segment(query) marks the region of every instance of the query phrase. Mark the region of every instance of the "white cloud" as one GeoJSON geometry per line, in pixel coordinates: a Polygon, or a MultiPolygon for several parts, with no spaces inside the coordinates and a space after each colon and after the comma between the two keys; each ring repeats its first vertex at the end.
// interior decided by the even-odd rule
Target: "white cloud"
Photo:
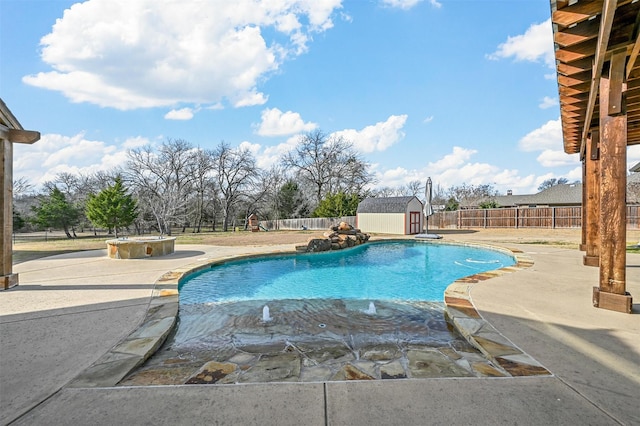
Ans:
{"type": "Polygon", "coordinates": [[[557,149],[562,148],[563,144],[562,134],[561,119],[559,118],[556,120],[550,120],[539,128],[532,131],[523,137],[519,142],[520,149],[524,151],[541,151],[547,149],[557,149]]]}
{"type": "Polygon", "coordinates": [[[521,194],[534,193],[541,182],[552,175],[551,173],[545,178],[530,174],[522,177],[517,169],[504,169],[492,164],[472,161],[473,157],[479,152],[475,150],[456,146],[451,152],[419,169],[407,169],[400,167],[384,170],[377,164],[372,165],[372,169],[378,181],[380,186],[398,187],[417,180],[425,183],[427,178],[431,177],[434,184],[445,190],[453,186],[458,186],[463,184],[472,185],[490,184],[500,193],[504,194],[508,189],[521,194]]]}
{"type": "Polygon", "coordinates": [[[432,115],[427,117],[423,120],[423,123],[429,123],[433,121],[434,120],[434,116],[432,115]]]}
{"type": "Polygon", "coordinates": [[[190,108],[184,108],[177,110],[172,110],[166,114],[165,114],[164,118],[170,120],[191,120],[194,115],[194,110],[190,108]]]}
{"type": "Polygon", "coordinates": [[[243,141],[238,148],[247,149],[255,156],[257,166],[262,169],[267,170],[273,166],[278,165],[283,155],[284,155],[293,149],[297,144],[299,139],[299,135],[296,135],[289,138],[284,142],[273,146],[263,146],[257,143],[252,143],[248,141],[243,141]]]}
{"type": "Polygon", "coordinates": [[[268,108],[263,110],[261,116],[261,122],[256,133],[262,136],[277,136],[290,135],[296,133],[307,132],[317,128],[317,123],[305,123],[300,114],[291,111],[283,112],[276,108],[268,109],[268,108]]]}
{"type": "MultiPolygon", "coordinates": [[[[408,10],[412,8],[419,3],[424,0],[382,0],[382,5],[389,7],[398,8],[404,10],[408,10]]],[[[439,1],[435,0],[429,0],[429,3],[434,7],[439,8],[443,5],[439,1]]]]}
{"type": "Polygon", "coordinates": [[[567,173],[563,176],[567,178],[569,182],[577,182],[575,181],[581,182],[582,180],[582,167],[581,165],[579,166],[574,168],[567,173]]]}
{"type": "Polygon", "coordinates": [[[539,128],[532,131],[523,137],[519,142],[520,149],[527,152],[541,151],[537,158],[538,163],[544,167],[564,167],[579,164],[579,156],[576,154],[566,154],[563,150],[563,141],[561,123],[561,118],[555,120],[550,120],[539,128]]]}
{"type": "Polygon", "coordinates": [[[86,139],[83,132],[70,137],[57,134],[43,134],[38,142],[32,145],[14,144],[14,174],[16,178],[25,177],[34,185],[40,185],[49,180],[53,180],[58,173],[89,174],[101,171],[108,171],[125,164],[127,157],[126,153],[128,149],[144,145],[149,142],[146,138],[138,137],[128,139],[120,146],[108,144],[102,141],[86,139]]]}
{"type": "Polygon", "coordinates": [[[477,153],[477,150],[469,149],[461,148],[463,147],[454,146],[451,154],[447,154],[441,159],[428,165],[428,169],[433,171],[437,173],[441,173],[447,170],[454,169],[468,161],[471,157],[477,153]]]}
{"type": "Polygon", "coordinates": [[[146,138],[139,136],[135,137],[132,137],[127,139],[122,143],[122,147],[126,149],[133,149],[144,146],[150,143],[150,141],[146,138]]]}
{"type": "Polygon", "coordinates": [[[558,105],[559,105],[558,99],[545,96],[539,105],[540,110],[541,109],[546,109],[554,107],[558,105]]]}
{"type": "Polygon", "coordinates": [[[580,164],[579,154],[567,154],[562,150],[556,150],[546,149],[537,157],[537,161],[544,167],[552,167],[571,166],[576,164],[580,164]]]}
{"type": "Polygon", "coordinates": [[[285,60],[306,51],[313,34],[328,30],[333,26],[332,15],[341,8],[341,0],[308,1],[300,0],[254,2],[250,0],[222,1],[218,2],[158,0],[89,0],[70,7],[41,41],[43,61],[51,66],[52,70],[22,77],[25,83],[38,87],[61,92],[74,102],[84,102],[125,110],[148,107],[173,106],[179,103],[210,105],[218,105],[225,100],[237,107],[264,104],[268,97],[259,91],[258,84],[278,69],[285,60]]]}
{"type": "Polygon", "coordinates": [[[553,38],[551,19],[538,24],[533,24],[526,30],[524,34],[515,36],[509,36],[505,42],[499,45],[496,51],[487,57],[494,60],[513,57],[516,61],[527,61],[536,62],[542,60],[548,67],[554,67],[555,61],[553,38]]]}
{"type": "Polygon", "coordinates": [[[408,115],[392,115],[386,121],[377,123],[366,127],[361,130],[347,129],[333,133],[333,136],[342,137],[353,144],[356,149],[362,152],[367,153],[377,151],[383,151],[387,149],[404,138],[405,134],[402,129],[407,119],[408,115]]]}

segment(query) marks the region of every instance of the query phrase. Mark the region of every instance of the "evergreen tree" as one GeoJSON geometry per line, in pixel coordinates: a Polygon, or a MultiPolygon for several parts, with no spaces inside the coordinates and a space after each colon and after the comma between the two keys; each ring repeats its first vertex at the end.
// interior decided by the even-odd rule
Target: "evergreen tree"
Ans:
{"type": "Polygon", "coordinates": [[[309,213],[308,205],[297,183],[290,179],[280,188],[277,195],[278,213],[278,218],[293,218],[306,217],[309,213]]]}
{"type": "Polygon", "coordinates": [[[39,206],[31,207],[35,214],[32,221],[39,226],[44,227],[62,228],[68,238],[73,238],[70,232],[70,228],[76,224],[80,216],[80,211],[71,203],[67,201],[65,195],[57,187],[53,187],[48,197],[39,200],[39,206]]]}
{"type": "Polygon", "coordinates": [[[333,218],[345,216],[356,216],[357,208],[361,200],[357,194],[347,194],[343,192],[339,192],[335,194],[329,194],[323,199],[321,201],[319,205],[314,211],[312,215],[314,217],[329,217],[333,218]]]}
{"type": "Polygon", "coordinates": [[[122,182],[120,178],[116,178],[114,185],[109,186],[96,195],[90,193],[86,206],[86,216],[94,225],[114,230],[116,239],[118,237],[118,229],[124,227],[131,225],[138,215],[137,206],[136,202],[123,186],[122,182]]]}
{"type": "Polygon", "coordinates": [[[14,208],[13,215],[13,232],[15,232],[20,230],[24,227],[26,223],[19,212],[16,212],[14,208]]]}

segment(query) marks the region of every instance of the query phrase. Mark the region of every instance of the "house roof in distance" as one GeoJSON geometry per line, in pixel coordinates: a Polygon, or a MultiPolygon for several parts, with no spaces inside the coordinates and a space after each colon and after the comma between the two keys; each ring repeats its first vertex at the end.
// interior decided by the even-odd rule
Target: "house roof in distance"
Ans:
{"type": "Polygon", "coordinates": [[[582,202],[582,183],[573,183],[571,184],[560,184],[552,186],[536,194],[496,196],[495,201],[499,206],[506,207],[524,205],[580,205],[582,202]]]}

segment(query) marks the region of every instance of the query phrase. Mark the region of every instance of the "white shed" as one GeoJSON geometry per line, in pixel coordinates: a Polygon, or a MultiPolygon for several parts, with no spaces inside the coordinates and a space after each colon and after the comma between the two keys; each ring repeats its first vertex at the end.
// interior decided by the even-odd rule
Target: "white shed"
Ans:
{"type": "Polygon", "coordinates": [[[365,232],[409,235],[421,233],[423,229],[424,221],[423,205],[421,201],[414,196],[408,196],[404,197],[392,197],[366,198],[358,205],[356,222],[358,228],[365,232]]]}

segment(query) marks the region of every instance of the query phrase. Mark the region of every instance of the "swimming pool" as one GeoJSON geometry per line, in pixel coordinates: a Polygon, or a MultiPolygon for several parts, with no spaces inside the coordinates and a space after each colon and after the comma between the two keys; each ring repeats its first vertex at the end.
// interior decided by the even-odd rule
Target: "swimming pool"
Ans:
{"type": "Polygon", "coordinates": [[[497,269],[515,264],[514,257],[500,251],[472,246],[412,241],[387,242],[371,243],[347,250],[306,254],[268,256],[227,262],[213,266],[209,269],[190,276],[180,286],[180,305],[245,301],[252,300],[319,299],[364,299],[418,301],[442,301],[445,288],[457,279],[478,273],[497,269]]]}
{"type": "Polygon", "coordinates": [[[268,255],[237,260],[222,260],[180,280],[179,312],[175,326],[160,349],[123,383],[129,385],[138,379],[147,384],[215,383],[220,384],[285,381],[308,382],[373,379],[484,376],[485,368],[496,369],[445,319],[443,297],[444,289],[457,279],[514,264],[516,260],[511,252],[452,243],[396,241],[374,242],[343,251],[310,254],[268,255]]]}

